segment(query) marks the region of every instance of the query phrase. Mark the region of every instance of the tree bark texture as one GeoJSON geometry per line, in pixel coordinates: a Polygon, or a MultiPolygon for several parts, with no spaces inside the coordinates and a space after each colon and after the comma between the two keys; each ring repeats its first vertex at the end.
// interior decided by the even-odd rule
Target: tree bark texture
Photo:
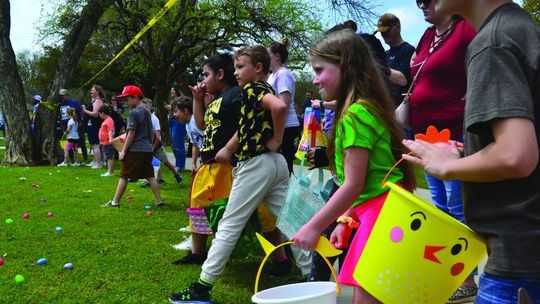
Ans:
{"type": "Polygon", "coordinates": [[[12,166],[25,166],[32,163],[32,146],[29,114],[26,108],[24,91],[22,82],[17,68],[16,59],[9,37],[10,31],[10,2],[7,0],[2,0],[0,3],[0,107],[4,117],[6,132],[6,151],[2,164],[12,166]]]}
{"type": "Polygon", "coordinates": [[[90,0],[83,9],[78,20],[75,23],[65,40],[62,55],[58,63],[54,78],[48,86],[45,99],[55,105],[54,110],[50,110],[45,108],[38,111],[36,119],[40,124],[39,128],[36,128],[37,148],[37,155],[40,161],[44,157],[48,160],[50,164],[56,164],[55,133],[55,125],[58,114],[57,107],[59,103],[59,97],[58,93],[59,89],[68,87],[73,76],[79,60],[90,38],[106,8],[111,5],[116,0],[90,0]]]}

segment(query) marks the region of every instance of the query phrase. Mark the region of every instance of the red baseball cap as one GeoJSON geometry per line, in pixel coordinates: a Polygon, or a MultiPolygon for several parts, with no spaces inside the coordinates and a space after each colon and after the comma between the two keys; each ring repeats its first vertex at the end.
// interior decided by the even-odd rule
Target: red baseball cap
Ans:
{"type": "Polygon", "coordinates": [[[132,85],[128,85],[124,87],[122,93],[119,95],[115,96],[115,98],[123,98],[129,96],[134,96],[141,97],[143,94],[140,88],[136,86],[132,85]]]}

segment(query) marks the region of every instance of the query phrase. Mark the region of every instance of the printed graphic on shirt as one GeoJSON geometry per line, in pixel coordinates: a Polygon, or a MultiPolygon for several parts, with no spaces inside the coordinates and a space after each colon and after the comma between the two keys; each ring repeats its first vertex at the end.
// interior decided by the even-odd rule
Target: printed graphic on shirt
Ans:
{"type": "Polygon", "coordinates": [[[218,116],[222,103],[223,97],[220,97],[209,104],[204,116],[204,119],[206,127],[206,141],[204,146],[203,151],[211,151],[215,150],[215,140],[218,130],[222,123],[218,116]]]}
{"type": "Polygon", "coordinates": [[[274,91],[268,83],[261,81],[247,84],[244,88],[239,127],[238,134],[238,138],[239,146],[236,152],[239,161],[246,160],[267,151],[266,144],[267,140],[273,136],[273,123],[270,110],[269,112],[260,107],[260,103],[266,94],[274,94],[274,91]]]}
{"type": "Polygon", "coordinates": [[[240,108],[242,101],[242,89],[237,86],[226,89],[221,95],[215,96],[214,100],[207,106],[204,117],[205,126],[204,135],[204,144],[201,150],[203,159],[209,159],[214,158],[216,153],[223,148],[238,129],[240,112],[240,108]]]}

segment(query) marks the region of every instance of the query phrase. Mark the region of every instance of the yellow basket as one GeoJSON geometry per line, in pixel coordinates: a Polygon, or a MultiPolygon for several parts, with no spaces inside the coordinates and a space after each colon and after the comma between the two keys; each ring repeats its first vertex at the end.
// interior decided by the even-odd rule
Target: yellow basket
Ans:
{"type": "Polygon", "coordinates": [[[277,249],[283,246],[294,243],[292,242],[285,242],[275,247],[260,235],[257,232],[257,236],[266,254],[258,270],[254,290],[255,294],[252,297],[252,302],[260,304],[335,304],[337,300],[337,296],[340,292],[340,286],[338,282],[337,275],[327,257],[339,255],[342,252],[332,247],[326,238],[321,237],[315,249],[323,258],[332,272],[335,282],[305,282],[280,286],[268,289],[258,292],[258,286],[261,273],[265,263],[272,253],[277,249]]]}
{"type": "Polygon", "coordinates": [[[67,144],[67,140],[60,140],[60,146],[62,149],[66,149],[65,148],[67,144]]]}
{"type": "Polygon", "coordinates": [[[391,189],[353,274],[354,279],[366,290],[383,303],[444,303],[468,276],[487,254],[485,241],[470,228],[394,183],[388,182],[384,184],[391,189]]]}

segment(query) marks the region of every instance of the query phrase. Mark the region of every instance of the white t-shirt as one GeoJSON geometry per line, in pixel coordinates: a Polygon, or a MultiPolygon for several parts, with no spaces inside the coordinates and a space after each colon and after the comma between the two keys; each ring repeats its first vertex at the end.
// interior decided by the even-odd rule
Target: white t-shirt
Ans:
{"type": "Polygon", "coordinates": [[[295,93],[295,81],[293,76],[289,69],[283,66],[269,76],[268,82],[272,87],[278,97],[281,93],[285,92],[289,92],[291,96],[291,102],[289,107],[285,124],[285,127],[295,127],[300,125],[299,121],[296,114],[295,107],[294,97],[295,93]]]}
{"type": "Polygon", "coordinates": [[[68,129],[71,125],[71,127],[67,136],[67,139],[79,139],[78,130],[78,122],[75,121],[71,118],[70,118],[67,124],[68,129]]]}
{"type": "Polygon", "coordinates": [[[200,151],[201,148],[202,149],[204,142],[204,132],[199,129],[196,125],[196,123],[194,117],[195,116],[191,116],[191,118],[188,124],[186,124],[186,130],[191,143],[192,143],[196,144],[200,151]]]}
{"type": "Polygon", "coordinates": [[[152,124],[155,134],[157,134],[160,130],[160,122],[156,115],[153,113],[151,113],[151,120],[152,124]]]}

